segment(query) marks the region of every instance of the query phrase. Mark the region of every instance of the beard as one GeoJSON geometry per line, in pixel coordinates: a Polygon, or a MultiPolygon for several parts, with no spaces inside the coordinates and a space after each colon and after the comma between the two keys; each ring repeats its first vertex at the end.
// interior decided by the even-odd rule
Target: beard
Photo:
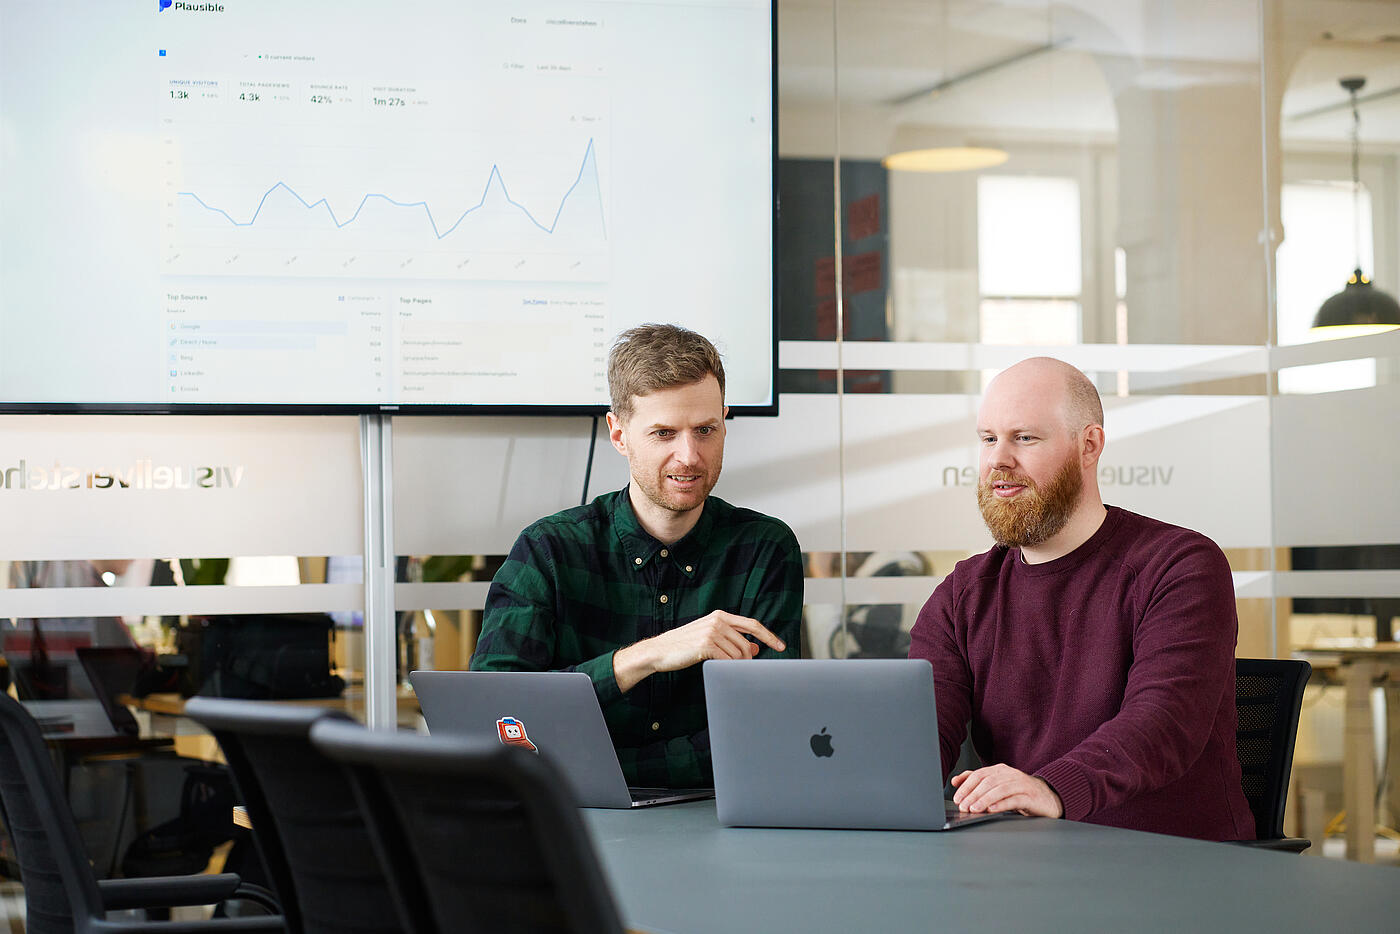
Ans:
{"type": "Polygon", "coordinates": [[[720,464],[716,464],[714,471],[707,471],[701,474],[698,488],[688,493],[681,493],[664,488],[665,476],[631,476],[632,480],[652,504],[662,509],[676,513],[684,513],[701,507],[718,481],[720,464]]]}
{"type": "Polygon", "coordinates": [[[978,504],[986,526],[999,544],[1010,546],[1037,546],[1047,541],[1062,530],[1076,509],[1083,486],[1083,477],[1075,458],[1069,458],[1042,491],[1029,478],[994,470],[978,486],[978,504]],[[999,500],[992,491],[992,484],[999,481],[1022,484],[1026,487],[1020,494],[1007,501],[999,500]]]}

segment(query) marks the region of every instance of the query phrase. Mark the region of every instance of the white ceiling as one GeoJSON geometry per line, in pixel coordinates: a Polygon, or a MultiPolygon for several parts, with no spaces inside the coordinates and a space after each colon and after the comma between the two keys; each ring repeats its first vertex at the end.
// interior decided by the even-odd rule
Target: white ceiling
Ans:
{"type": "Polygon", "coordinates": [[[782,107],[822,107],[839,98],[843,111],[862,111],[894,126],[909,123],[980,129],[1054,140],[1112,138],[1118,126],[1114,100],[1127,87],[1167,89],[1283,83],[1280,130],[1286,147],[1304,148],[1342,146],[1349,138],[1351,114],[1337,79],[1348,74],[1368,77],[1361,107],[1363,147],[1400,150],[1400,3],[1395,0],[1080,0],[1067,4],[1038,0],[779,0],[779,93],[782,107]],[[975,69],[1049,45],[1054,47],[981,75],[968,76],[975,69]],[[894,103],[899,97],[953,79],[952,87],[908,103],[894,103]],[[1301,118],[1295,116],[1331,105],[1337,109],[1301,118]],[[1393,94],[1371,102],[1365,96],[1395,90],[1393,94]]]}

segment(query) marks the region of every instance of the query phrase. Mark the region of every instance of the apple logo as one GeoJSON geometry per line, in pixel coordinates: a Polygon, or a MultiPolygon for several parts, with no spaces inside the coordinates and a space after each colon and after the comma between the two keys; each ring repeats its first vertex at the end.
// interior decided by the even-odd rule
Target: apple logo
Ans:
{"type": "Polygon", "coordinates": [[[832,757],[834,750],[832,744],[832,738],[826,731],[827,727],[823,727],[820,733],[811,735],[810,742],[812,752],[818,757],[832,757]]]}

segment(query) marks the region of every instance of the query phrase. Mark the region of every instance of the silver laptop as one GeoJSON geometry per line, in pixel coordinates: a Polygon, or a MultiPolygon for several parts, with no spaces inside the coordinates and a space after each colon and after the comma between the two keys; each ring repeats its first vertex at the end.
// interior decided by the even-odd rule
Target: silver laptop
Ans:
{"type": "Polygon", "coordinates": [[[944,799],[932,670],[926,660],[883,659],[879,660],[770,660],[706,661],[703,668],[719,821],[728,826],[917,830],[945,830],[1007,815],[963,814],[944,799]]]}
{"type": "Polygon", "coordinates": [[[628,788],[589,676],[576,672],[503,672],[413,671],[409,675],[430,733],[490,739],[527,749],[551,760],[564,774],[581,806],[615,808],[639,807],[712,797],[712,789],[628,788]]]}

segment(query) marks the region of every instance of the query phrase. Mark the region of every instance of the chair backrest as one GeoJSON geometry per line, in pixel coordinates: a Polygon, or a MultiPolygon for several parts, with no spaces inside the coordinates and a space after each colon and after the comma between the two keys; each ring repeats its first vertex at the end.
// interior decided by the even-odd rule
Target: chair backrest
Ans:
{"type": "Polygon", "coordinates": [[[101,919],[103,915],[101,896],[84,847],[57,774],[36,722],[23,705],[0,691],[0,794],[6,823],[18,858],[26,905],[26,931],[30,934],[63,934],[76,930],[75,918],[101,919]]]}
{"type": "Polygon", "coordinates": [[[463,738],[371,731],[343,723],[322,722],[312,728],[313,743],[346,764],[374,830],[382,861],[402,880],[396,887],[401,896],[429,909],[409,919],[411,934],[440,934],[444,932],[576,932],[580,934],[621,934],[621,921],[612,893],[563,776],[537,755],[496,743],[480,743],[463,738]]]}
{"type": "Polygon", "coordinates": [[[1237,753],[1241,767],[1244,793],[1255,818],[1257,837],[1262,840],[1282,838],[1285,804],[1303,693],[1312,669],[1306,661],[1286,659],[1240,659],[1236,660],[1237,753]]]}
{"type": "Polygon", "coordinates": [[[256,843],[282,907],[288,931],[294,934],[350,934],[354,932],[397,932],[402,929],[386,877],[381,869],[353,791],[343,770],[309,743],[310,726],[321,718],[349,720],[343,712],[275,702],[198,697],[188,700],[184,713],[210,730],[221,746],[251,821],[256,843]]]}

